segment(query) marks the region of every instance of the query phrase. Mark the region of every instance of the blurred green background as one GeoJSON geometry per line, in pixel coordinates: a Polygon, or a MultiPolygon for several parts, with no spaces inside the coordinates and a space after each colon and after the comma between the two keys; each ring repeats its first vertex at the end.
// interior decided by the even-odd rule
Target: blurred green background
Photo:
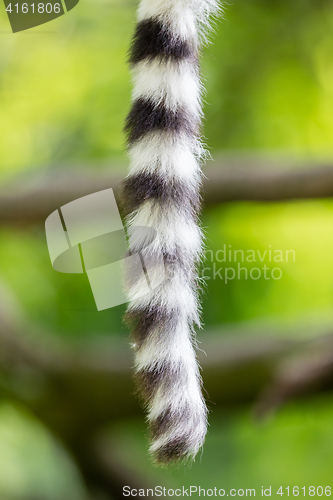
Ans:
{"type": "MultiPolygon", "coordinates": [[[[78,6],[66,15],[44,26],[12,35],[3,5],[0,9],[0,182],[4,184],[23,175],[28,178],[54,168],[60,174],[70,165],[90,164],[96,169],[127,169],[123,124],[129,106],[131,86],[126,57],[135,21],[136,2],[128,0],[81,0],[78,6]]],[[[206,85],[204,135],[213,159],[236,154],[246,159],[258,153],[280,161],[333,161],[333,2],[328,0],[234,0],[224,6],[224,19],[216,21],[212,44],[203,50],[202,69],[206,85]]],[[[203,298],[203,319],[206,331],[233,325],[276,325],[286,338],[293,327],[299,336],[313,336],[333,323],[333,203],[330,199],[263,204],[257,203],[233,203],[207,208],[202,217],[207,247],[214,254],[225,246],[245,251],[293,250],[296,258],[275,264],[282,270],[281,280],[233,280],[227,283],[219,278],[207,280],[203,298]]],[[[271,487],[276,491],[280,486],[331,485],[333,458],[333,396],[329,394],[289,405],[261,427],[254,423],[249,406],[212,408],[209,433],[203,454],[193,466],[167,471],[154,469],[148,459],[143,414],[110,424],[109,434],[112,445],[121,460],[151,479],[151,483],[172,487],[194,484],[204,487],[251,488],[271,487]]],[[[30,321],[40,329],[71,343],[114,336],[127,340],[129,334],[122,322],[125,305],[97,314],[87,280],[83,277],[55,273],[50,263],[42,224],[30,228],[0,227],[0,276],[20,301],[30,321]]],[[[86,493],[82,477],[64,447],[28,411],[3,395],[0,407],[0,500],[53,499],[84,500],[86,493]]],[[[255,265],[273,267],[267,256],[255,265]]],[[[213,258],[218,267],[225,266],[213,258]]],[[[234,261],[227,267],[238,267],[234,261]]],[[[205,330],[198,337],[203,340],[205,330]]]]}

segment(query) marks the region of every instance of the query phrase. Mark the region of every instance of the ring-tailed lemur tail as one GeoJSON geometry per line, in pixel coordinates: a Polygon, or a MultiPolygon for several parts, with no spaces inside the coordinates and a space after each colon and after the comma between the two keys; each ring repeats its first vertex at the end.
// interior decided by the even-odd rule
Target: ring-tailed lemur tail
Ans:
{"type": "MultiPolygon", "coordinates": [[[[204,442],[207,428],[206,407],[201,390],[201,380],[195,354],[193,325],[199,325],[196,266],[202,251],[202,237],[197,218],[200,204],[199,192],[201,181],[200,161],[204,151],[199,138],[201,115],[201,86],[198,65],[200,41],[211,14],[216,8],[215,0],[141,0],[138,12],[138,22],[131,47],[130,60],[134,83],[132,107],[126,122],[130,160],[130,171],[123,188],[123,199],[128,215],[129,231],[134,226],[150,226],[158,232],[158,239],[153,251],[162,252],[168,277],[161,285],[147,295],[138,297],[140,284],[134,280],[129,291],[130,303],[127,315],[133,326],[136,374],[143,397],[147,406],[152,442],[150,451],[158,463],[194,457],[204,442]]],[[[145,235],[140,239],[136,232],[136,239],[130,243],[132,250],[139,251],[145,246],[145,235]]]]}

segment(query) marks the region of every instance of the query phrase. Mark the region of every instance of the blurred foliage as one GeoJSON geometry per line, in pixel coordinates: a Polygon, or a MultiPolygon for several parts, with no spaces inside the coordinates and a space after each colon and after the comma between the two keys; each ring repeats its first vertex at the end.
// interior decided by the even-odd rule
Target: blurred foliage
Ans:
{"type": "MultiPolygon", "coordinates": [[[[122,127],[130,102],[130,78],[126,58],[135,19],[136,2],[129,0],[82,0],[71,12],[47,25],[12,35],[4,8],[0,8],[0,178],[3,183],[23,172],[27,175],[53,168],[60,170],[70,164],[92,163],[96,168],[123,165],[125,175],[126,161],[122,127]]],[[[246,154],[253,149],[293,158],[333,159],[333,2],[329,0],[235,0],[224,6],[224,21],[217,21],[211,45],[205,49],[202,67],[206,85],[204,134],[213,156],[232,150],[246,154]]],[[[213,263],[208,251],[202,267],[211,266],[237,268],[238,262],[219,262],[215,254],[223,248],[266,253],[262,261],[242,263],[242,267],[273,267],[267,250],[295,251],[295,261],[276,263],[282,270],[282,279],[234,279],[227,283],[206,270],[209,277],[204,293],[203,318],[207,329],[217,324],[269,320],[277,325],[304,324],[329,324],[333,318],[333,202],[319,200],[278,204],[236,203],[205,210],[202,220],[208,249],[214,253],[213,263]]],[[[192,469],[170,473],[156,472],[148,463],[140,463],[146,450],[141,424],[124,422],[111,432],[118,454],[158,480],[174,485],[196,483],[202,486],[249,487],[319,484],[330,483],[332,457],[332,397],[317,403],[290,406],[264,428],[255,428],[244,410],[227,414],[214,411],[210,421],[211,428],[203,456],[192,469]]],[[[58,274],[51,269],[43,227],[25,229],[0,228],[0,273],[22,303],[29,319],[43,331],[79,340],[86,336],[129,335],[121,320],[125,306],[97,313],[87,279],[83,276],[58,274]]],[[[21,410],[7,405],[0,407],[0,493],[3,500],[32,495],[45,499],[80,498],[80,482],[66,459],[43,429],[21,410]],[[71,486],[73,494],[60,493],[71,486]],[[57,485],[57,495],[50,484],[57,485]]]]}
{"type": "Polygon", "coordinates": [[[1,500],[15,500],[19,498],[41,500],[45,499],[52,500],[61,500],[65,498],[72,500],[82,500],[84,493],[84,489],[81,478],[71,462],[65,451],[39,423],[21,407],[13,405],[6,401],[0,404],[0,441],[1,445],[0,458],[0,494],[1,500]]]}
{"type": "MultiPolygon", "coordinates": [[[[303,322],[315,324],[318,328],[320,323],[332,322],[333,288],[333,203],[329,201],[297,202],[278,204],[237,203],[211,209],[204,214],[203,223],[207,236],[207,248],[203,265],[207,285],[203,307],[206,324],[269,318],[278,324],[284,325],[303,322]],[[225,281],[226,269],[234,269],[235,279],[225,281]],[[225,248],[225,263],[220,261],[224,256],[222,252],[225,248]],[[265,274],[262,268],[266,265],[267,269],[265,274]],[[239,266],[247,271],[239,271],[239,266]]],[[[227,276],[233,277],[233,271],[227,271],[227,276]]]]}
{"type": "MultiPolygon", "coordinates": [[[[249,412],[235,408],[231,411],[225,410],[215,410],[210,418],[210,427],[202,456],[198,456],[193,466],[175,468],[171,470],[152,469],[147,454],[146,443],[143,437],[144,427],[135,419],[120,422],[111,427],[109,435],[110,443],[122,463],[126,463],[144,477],[150,474],[153,479],[152,484],[175,489],[183,486],[188,488],[192,485],[208,489],[216,487],[225,489],[226,493],[232,488],[241,489],[256,488],[256,497],[261,497],[261,487],[267,488],[272,486],[272,499],[286,498],[285,489],[283,497],[276,494],[280,486],[300,486],[331,486],[333,451],[333,432],[331,424],[333,413],[332,397],[320,397],[310,401],[289,405],[270,421],[260,425],[254,423],[249,412]]],[[[192,498],[200,498],[194,494],[192,498]]],[[[304,498],[302,491],[299,496],[304,498]]]]}
{"type": "Polygon", "coordinates": [[[206,133],[209,145],[214,148],[287,149],[294,153],[319,156],[332,155],[333,116],[332,109],[333,82],[332,78],[333,60],[333,13],[331,0],[296,0],[289,2],[282,0],[271,2],[265,0],[235,1],[225,6],[225,21],[219,22],[216,35],[204,61],[204,69],[207,76],[207,82],[206,133]]]}
{"type": "MultiPolygon", "coordinates": [[[[9,25],[4,8],[0,12],[1,43],[0,70],[1,137],[0,154],[1,175],[8,175],[23,169],[44,167],[49,164],[72,160],[120,159],[124,152],[123,121],[129,106],[130,92],[129,72],[126,62],[128,47],[135,20],[135,2],[130,0],[97,0],[93,2],[81,0],[80,5],[68,14],[40,27],[13,35],[9,31],[9,25]]],[[[250,148],[263,149],[282,148],[304,155],[329,155],[332,151],[333,116],[332,109],[332,71],[333,23],[332,2],[328,0],[295,0],[291,3],[284,0],[269,2],[265,0],[234,1],[224,7],[224,21],[217,20],[215,31],[202,63],[207,86],[205,132],[209,147],[214,150],[250,148]]]]}

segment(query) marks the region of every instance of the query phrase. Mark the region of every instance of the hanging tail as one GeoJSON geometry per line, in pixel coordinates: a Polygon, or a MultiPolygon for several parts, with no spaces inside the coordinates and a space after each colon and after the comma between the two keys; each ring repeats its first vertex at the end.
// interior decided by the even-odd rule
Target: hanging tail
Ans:
{"type": "Polygon", "coordinates": [[[141,0],[138,12],[138,21],[131,48],[130,59],[134,84],[132,106],[126,124],[129,145],[130,171],[123,188],[123,199],[128,218],[131,252],[139,252],[147,246],[146,235],[132,229],[138,226],[154,228],[158,235],[145,257],[154,263],[163,255],[166,277],[163,283],[145,295],[140,294],[141,279],[134,277],[128,287],[130,302],[126,315],[132,324],[135,355],[135,371],[141,394],[147,406],[151,437],[151,452],[157,462],[162,463],[185,458],[194,458],[204,441],[207,428],[206,407],[201,390],[201,381],[194,348],[194,326],[199,325],[196,266],[202,251],[202,237],[198,222],[200,203],[199,191],[201,180],[200,161],[204,152],[199,138],[201,117],[201,86],[198,66],[199,44],[202,30],[215,6],[214,0],[141,0]]]}

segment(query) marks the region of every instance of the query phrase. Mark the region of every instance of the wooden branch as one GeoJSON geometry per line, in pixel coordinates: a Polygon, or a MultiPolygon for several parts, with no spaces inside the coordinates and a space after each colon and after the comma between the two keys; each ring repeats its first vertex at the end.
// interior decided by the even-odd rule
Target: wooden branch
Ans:
{"type": "Polygon", "coordinates": [[[268,165],[260,167],[236,163],[234,168],[227,167],[217,164],[204,172],[207,177],[203,187],[205,204],[209,205],[218,203],[236,201],[253,201],[272,202],[299,199],[324,198],[333,196],[333,166],[316,164],[287,168],[281,164],[279,168],[268,165]]]}
{"type": "Polygon", "coordinates": [[[293,356],[288,356],[280,361],[274,369],[272,379],[263,389],[260,394],[254,408],[254,413],[258,419],[262,419],[274,412],[281,406],[287,402],[294,399],[333,389],[333,333],[304,345],[295,352],[293,356]]]}
{"type": "Polygon", "coordinates": [[[58,171],[52,170],[36,179],[31,175],[28,182],[25,178],[0,189],[0,224],[28,224],[43,223],[52,212],[63,205],[71,201],[86,195],[106,189],[111,188],[117,189],[124,175],[120,173],[108,173],[84,169],[80,170],[60,169],[58,171]]]}
{"type": "MultiPolygon", "coordinates": [[[[218,203],[236,201],[262,201],[266,202],[298,199],[321,198],[333,196],[333,166],[322,164],[303,164],[296,167],[292,164],[286,167],[286,162],[274,162],[267,160],[239,157],[230,157],[226,159],[208,163],[204,170],[203,193],[205,206],[218,203]]],[[[114,188],[117,195],[117,189],[126,172],[126,167],[117,170],[113,168],[108,171],[83,167],[79,169],[63,168],[53,169],[44,174],[37,179],[31,173],[29,180],[25,178],[0,189],[0,224],[31,224],[44,222],[50,213],[64,204],[85,195],[109,188],[114,188]]]]}

